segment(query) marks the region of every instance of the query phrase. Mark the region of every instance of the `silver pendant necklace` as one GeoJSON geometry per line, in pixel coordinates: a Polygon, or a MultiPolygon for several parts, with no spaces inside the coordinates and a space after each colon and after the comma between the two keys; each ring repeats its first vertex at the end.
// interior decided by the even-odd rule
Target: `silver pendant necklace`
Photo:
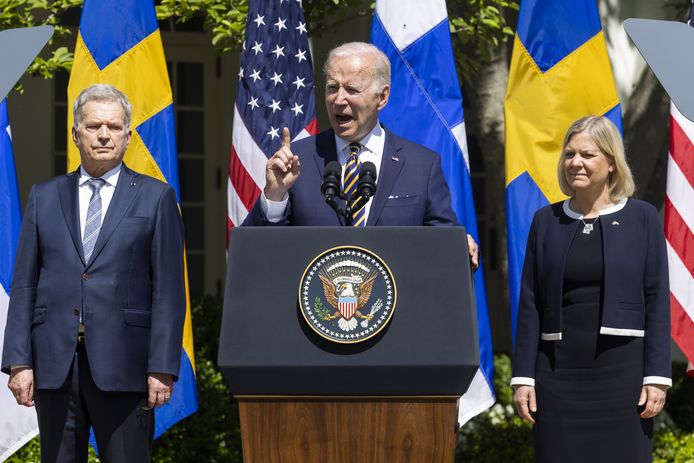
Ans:
{"type": "Polygon", "coordinates": [[[592,221],[593,222],[587,223],[582,217],[581,220],[584,225],[582,232],[584,234],[589,234],[593,231],[594,227],[594,225],[597,221],[599,218],[599,216],[592,221]]]}

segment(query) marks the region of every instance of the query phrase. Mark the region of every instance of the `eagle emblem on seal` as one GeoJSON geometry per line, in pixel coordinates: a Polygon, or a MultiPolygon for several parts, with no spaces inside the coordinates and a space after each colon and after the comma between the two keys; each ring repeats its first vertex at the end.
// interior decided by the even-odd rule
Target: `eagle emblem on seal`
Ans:
{"type": "Polygon", "coordinates": [[[381,330],[389,321],[394,311],[396,299],[395,283],[392,275],[386,264],[377,256],[369,250],[353,246],[341,246],[323,252],[308,265],[302,278],[299,289],[299,304],[302,315],[311,328],[322,337],[341,343],[352,343],[369,339],[381,330]]]}
{"type": "Polygon", "coordinates": [[[358,325],[357,317],[370,320],[374,317],[370,314],[363,315],[360,311],[370,299],[374,283],[378,274],[358,262],[348,259],[336,263],[323,271],[319,272],[319,277],[322,283],[326,300],[335,310],[327,319],[337,319],[339,327],[344,331],[353,331],[358,325]]]}

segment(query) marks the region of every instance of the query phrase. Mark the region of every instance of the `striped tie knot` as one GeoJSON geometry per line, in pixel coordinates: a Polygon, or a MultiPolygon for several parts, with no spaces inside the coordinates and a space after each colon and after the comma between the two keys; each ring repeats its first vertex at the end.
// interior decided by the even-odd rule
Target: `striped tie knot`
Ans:
{"type": "Polygon", "coordinates": [[[354,142],[349,144],[350,156],[351,157],[357,156],[361,151],[363,147],[362,143],[354,142]]]}
{"type": "Polygon", "coordinates": [[[87,184],[88,186],[91,190],[93,194],[99,194],[101,189],[105,185],[106,181],[104,179],[100,178],[91,178],[87,180],[87,184]]]}

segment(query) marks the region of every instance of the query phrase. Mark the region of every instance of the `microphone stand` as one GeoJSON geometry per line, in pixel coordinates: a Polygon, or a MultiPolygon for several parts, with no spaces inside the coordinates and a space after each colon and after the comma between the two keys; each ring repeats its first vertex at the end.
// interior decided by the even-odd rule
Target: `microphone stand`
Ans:
{"type": "MultiPolygon", "coordinates": [[[[340,226],[351,225],[351,215],[349,212],[349,205],[345,208],[340,207],[336,200],[334,195],[325,195],[325,200],[328,205],[336,212],[340,226]]],[[[343,200],[342,194],[338,195],[343,200]]]]}

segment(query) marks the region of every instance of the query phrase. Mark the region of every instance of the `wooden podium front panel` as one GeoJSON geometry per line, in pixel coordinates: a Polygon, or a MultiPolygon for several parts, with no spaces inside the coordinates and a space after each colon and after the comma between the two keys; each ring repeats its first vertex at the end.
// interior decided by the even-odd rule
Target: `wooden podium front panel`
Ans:
{"type": "Polygon", "coordinates": [[[453,461],[457,435],[457,397],[432,398],[427,397],[379,398],[348,397],[314,398],[291,397],[281,398],[258,398],[237,396],[241,425],[244,463],[379,463],[440,463],[453,461]]]}

